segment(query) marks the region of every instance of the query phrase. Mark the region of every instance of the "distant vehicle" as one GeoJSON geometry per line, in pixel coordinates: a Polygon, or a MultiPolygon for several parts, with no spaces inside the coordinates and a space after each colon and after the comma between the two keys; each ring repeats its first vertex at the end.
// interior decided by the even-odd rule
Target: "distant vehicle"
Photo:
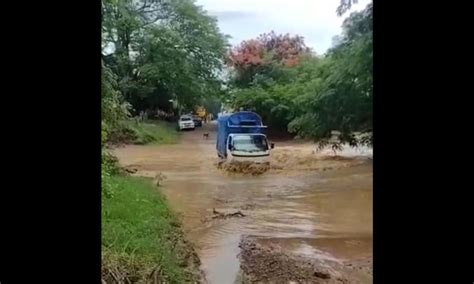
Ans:
{"type": "Polygon", "coordinates": [[[195,129],[195,125],[192,116],[186,115],[184,115],[180,117],[178,123],[178,127],[179,131],[186,130],[184,129],[189,129],[193,130],[195,129]]]}
{"type": "Polygon", "coordinates": [[[197,115],[192,115],[192,118],[195,125],[195,127],[202,127],[202,119],[197,115]]]}
{"type": "Polygon", "coordinates": [[[218,120],[218,129],[216,145],[217,154],[220,158],[232,161],[250,161],[258,163],[269,163],[270,150],[274,147],[273,143],[269,145],[265,132],[267,127],[263,125],[262,121],[259,115],[253,112],[243,111],[231,114],[221,115],[218,120]]]}
{"type": "Polygon", "coordinates": [[[196,113],[201,119],[205,119],[204,118],[207,114],[207,113],[206,109],[202,106],[198,106],[196,109],[196,113]]]}

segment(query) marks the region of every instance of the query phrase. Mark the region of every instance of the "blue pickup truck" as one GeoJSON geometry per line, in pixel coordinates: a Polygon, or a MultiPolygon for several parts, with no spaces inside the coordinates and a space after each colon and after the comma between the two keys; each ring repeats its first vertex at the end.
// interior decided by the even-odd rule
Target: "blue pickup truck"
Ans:
{"type": "Polygon", "coordinates": [[[218,118],[218,128],[216,148],[218,157],[222,159],[226,159],[232,161],[247,161],[267,163],[273,144],[269,145],[265,132],[268,126],[264,126],[261,118],[257,113],[246,111],[223,115],[218,118]]]}

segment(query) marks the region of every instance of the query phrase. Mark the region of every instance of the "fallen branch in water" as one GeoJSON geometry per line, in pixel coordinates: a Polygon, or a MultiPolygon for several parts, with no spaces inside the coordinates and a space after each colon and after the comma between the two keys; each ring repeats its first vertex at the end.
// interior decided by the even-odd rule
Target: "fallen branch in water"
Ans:
{"type": "Polygon", "coordinates": [[[213,215],[211,216],[202,218],[201,221],[202,223],[206,223],[214,219],[225,219],[233,217],[237,217],[238,218],[248,216],[244,214],[240,211],[240,210],[236,212],[230,213],[224,213],[217,211],[214,207],[213,210],[213,215]]]}
{"type": "Polygon", "coordinates": [[[213,208],[213,212],[214,216],[212,216],[212,219],[217,219],[217,218],[221,219],[225,219],[231,217],[243,217],[247,216],[240,211],[240,210],[236,212],[233,213],[229,213],[225,214],[218,211],[213,208]]]}

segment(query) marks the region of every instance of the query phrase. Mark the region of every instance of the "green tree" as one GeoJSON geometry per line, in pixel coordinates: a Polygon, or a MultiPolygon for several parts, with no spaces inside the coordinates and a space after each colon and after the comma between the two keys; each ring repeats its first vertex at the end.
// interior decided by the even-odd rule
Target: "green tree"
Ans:
{"type": "Polygon", "coordinates": [[[358,0],[340,0],[340,3],[336,10],[337,15],[340,16],[341,16],[351,9],[352,5],[358,3],[358,0]]]}
{"type": "Polygon", "coordinates": [[[107,45],[112,52],[106,56],[107,63],[118,76],[119,87],[126,100],[132,104],[136,112],[144,110],[160,108],[165,110],[171,108],[170,99],[178,99],[181,105],[191,107],[203,97],[218,92],[221,84],[220,80],[217,75],[222,66],[226,47],[226,37],[219,32],[215,19],[209,16],[191,0],[167,1],[158,1],[144,0],[140,1],[120,0],[109,0],[103,4],[103,28],[104,50],[107,45]]]}
{"type": "Polygon", "coordinates": [[[340,40],[340,44],[330,50],[320,73],[321,83],[317,87],[304,97],[302,103],[305,107],[300,115],[290,123],[289,129],[303,136],[314,138],[323,146],[327,144],[333,130],[341,131],[340,142],[347,142],[353,146],[364,144],[372,145],[372,132],[373,118],[372,114],[373,100],[373,78],[372,7],[370,3],[364,11],[351,14],[349,18],[345,20],[343,27],[343,34],[340,40]],[[361,136],[354,135],[357,133],[364,134],[361,136]]]}
{"type": "Polygon", "coordinates": [[[273,32],[261,34],[258,38],[244,41],[239,45],[231,49],[227,58],[227,63],[231,71],[231,84],[236,87],[240,88],[244,88],[256,83],[254,79],[261,80],[265,78],[262,77],[273,77],[278,75],[283,66],[289,67],[297,65],[301,57],[311,52],[306,46],[302,37],[297,35],[292,36],[288,34],[282,35],[278,35],[273,32]]]}
{"type": "Polygon", "coordinates": [[[101,87],[102,105],[101,103],[102,111],[102,116],[103,126],[106,125],[106,127],[113,127],[121,120],[126,118],[129,114],[129,104],[123,101],[119,92],[116,80],[117,76],[113,73],[111,69],[105,66],[103,60],[102,62],[101,87]]]}
{"type": "Polygon", "coordinates": [[[308,54],[299,58],[299,63],[295,66],[285,66],[281,64],[275,64],[267,66],[266,72],[262,72],[256,75],[251,85],[247,88],[238,88],[233,90],[231,98],[232,106],[237,109],[242,108],[255,111],[259,113],[266,124],[270,126],[270,130],[280,133],[287,132],[287,125],[303,111],[302,104],[306,95],[314,89],[314,85],[319,83],[322,60],[315,56],[308,54]]]}
{"type": "Polygon", "coordinates": [[[234,108],[238,109],[242,108],[258,112],[266,124],[270,126],[270,130],[278,133],[287,132],[287,125],[294,118],[296,106],[293,101],[297,87],[291,83],[297,79],[296,67],[303,61],[313,57],[310,50],[306,46],[302,37],[297,35],[278,35],[273,32],[262,34],[258,38],[242,42],[239,46],[233,48],[229,53],[228,62],[231,72],[230,85],[232,89],[229,93],[228,98],[234,108]]]}
{"type": "Polygon", "coordinates": [[[324,57],[315,56],[303,48],[299,49],[290,46],[304,46],[299,37],[293,37],[293,45],[284,42],[291,37],[263,36],[264,40],[254,40],[246,41],[234,49],[230,59],[234,83],[227,97],[233,107],[257,111],[270,128],[281,132],[287,130],[301,136],[314,139],[323,147],[327,144],[333,130],[341,132],[341,143],[347,142],[353,146],[372,143],[373,66],[372,47],[372,5],[370,4],[363,11],[351,14],[343,23],[343,33],[335,40],[336,45],[328,51],[324,57]],[[290,65],[285,60],[286,49],[267,50],[276,46],[287,46],[290,51],[297,50],[297,61],[290,65]]]}

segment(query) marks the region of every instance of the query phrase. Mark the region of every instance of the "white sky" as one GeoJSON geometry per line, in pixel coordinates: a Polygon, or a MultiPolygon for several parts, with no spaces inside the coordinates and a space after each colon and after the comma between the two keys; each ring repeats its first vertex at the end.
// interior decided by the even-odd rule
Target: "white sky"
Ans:
{"type": "Polygon", "coordinates": [[[306,45],[312,48],[319,54],[323,54],[332,44],[332,37],[340,34],[343,20],[352,12],[364,9],[371,0],[359,0],[358,4],[353,5],[352,9],[341,17],[337,16],[336,9],[339,4],[340,0],[197,0],[196,4],[202,6],[209,14],[218,18],[218,23],[220,31],[231,36],[230,43],[233,45],[237,44],[244,40],[254,38],[263,33],[273,30],[278,34],[298,34],[304,37],[306,45]]]}

